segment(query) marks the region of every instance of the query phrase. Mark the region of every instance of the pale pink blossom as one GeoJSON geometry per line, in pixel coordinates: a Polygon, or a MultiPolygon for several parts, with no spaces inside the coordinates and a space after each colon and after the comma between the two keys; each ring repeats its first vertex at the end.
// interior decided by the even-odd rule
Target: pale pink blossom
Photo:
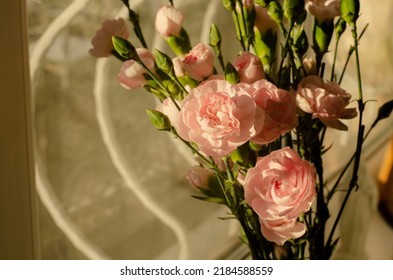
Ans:
{"type": "MultiPolygon", "coordinates": [[[[287,147],[273,152],[263,158],[258,158],[255,167],[249,169],[246,175],[244,187],[245,196],[245,200],[259,216],[265,226],[265,231],[262,226],[262,232],[272,231],[278,233],[282,229],[289,240],[291,230],[295,238],[302,231],[295,221],[303,213],[309,210],[316,194],[315,186],[316,176],[315,168],[308,162],[301,159],[297,153],[287,147]],[[292,227],[290,223],[295,223],[292,227]]],[[[272,241],[278,241],[270,236],[264,236],[272,241]]]]}
{"type": "Polygon", "coordinates": [[[194,166],[189,169],[187,176],[187,180],[188,179],[192,187],[197,188],[208,188],[209,177],[214,176],[214,173],[200,166],[194,166]]]}
{"type": "Polygon", "coordinates": [[[256,104],[247,90],[239,87],[235,87],[225,80],[208,80],[190,91],[188,96],[183,100],[182,107],[178,117],[177,126],[177,132],[184,140],[196,143],[201,151],[207,155],[215,157],[226,156],[260,132],[264,122],[264,112],[256,104]]]}
{"type": "Polygon", "coordinates": [[[341,15],[340,8],[340,0],[306,0],[305,3],[305,9],[311,14],[321,21],[328,21],[333,19],[336,17],[341,15]]]}
{"type": "Polygon", "coordinates": [[[270,29],[274,31],[277,31],[278,27],[277,23],[272,19],[268,13],[268,9],[259,5],[255,5],[255,12],[256,10],[255,19],[255,25],[259,31],[263,34],[265,33],[270,29]]]}
{"type": "MultiPolygon", "coordinates": [[[[146,83],[143,75],[146,71],[139,63],[133,60],[126,60],[122,65],[118,74],[117,78],[119,82],[124,88],[129,89],[134,89],[138,88],[142,86],[146,83]]],[[[154,66],[155,58],[153,54],[150,50],[143,48],[137,48],[136,51],[141,60],[150,70],[154,71],[154,66]]]]}
{"type": "Polygon", "coordinates": [[[298,122],[296,111],[297,108],[295,98],[295,93],[290,92],[283,89],[280,89],[270,82],[266,80],[261,80],[250,85],[252,88],[252,96],[257,105],[265,111],[265,123],[260,133],[251,139],[254,143],[261,144],[267,144],[277,139],[281,135],[292,130],[297,126],[298,122]]]}
{"type": "Polygon", "coordinates": [[[155,29],[162,37],[166,38],[172,35],[178,37],[180,33],[182,27],[182,23],[184,19],[183,14],[179,10],[174,7],[170,5],[163,5],[157,12],[155,20],[155,29]]]}
{"type": "Polygon", "coordinates": [[[100,29],[96,31],[96,33],[91,42],[93,46],[89,51],[90,55],[97,57],[105,57],[109,56],[114,49],[112,42],[112,36],[118,36],[127,39],[129,35],[129,31],[128,29],[126,20],[122,18],[117,19],[104,21],[100,29]]]}
{"type": "Polygon", "coordinates": [[[264,220],[260,219],[261,229],[263,235],[266,239],[275,243],[279,245],[283,245],[287,240],[292,239],[298,238],[304,235],[306,231],[305,225],[297,221],[297,219],[293,219],[289,220],[284,218],[279,220],[264,220]]]}
{"type": "Polygon", "coordinates": [[[248,83],[250,84],[258,80],[265,78],[265,76],[262,63],[260,59],[255,55],[251,53],[246,51],[247,52],[244,52],[234,60],[233,66],[234,66],[238,73],[240,78],[240,82],[244,83],[248,83]]]}
{"type": "Polygon", "coordinates": [[[307,76],[310,75],[316,75],[317,73],[316,64],[316,60],[314,58],[310,57],[307,57],[303,59],[303,67],[307,76]]]}
{"type": "Polygon", "coordinates": [[[190,52],[183,58],[183,66],[188,75],[195,80],[200,81],[208,77],[213,74],[214,66],[214,57],[212,52],[204,43],[200,43],[190,50],[190,52]]]}
{"type": "Polygon", "coordinates": [[[319,118],[326,126],[341,130],[348,130],[347,126],[338,119],[350,119],[357,116],[357,112],[355,108],[346,108],[350,101],[351,95],[344,90],[335,82],[325,82],[318,76],[307,76],[301,80],[298,86],[296,98],[297,105],[305,112],[312,114],[314,118],[319,118]]]}
{"type": "Polygon", "coordinates": [[[173,64],[174,68],[175,74],[177,77],[181,77],[185,76],[185,71],[183,65],[183,58],[181,57],[176,57],[172,59],[173,64]]]}
{"type": "Polygon", "coordinates": [[[166,115],[169,119],[173,127],[174,126],[176,129],[176,122],[179,111],[178,109],[171,98],[167,98],[158,106],[157,110],[166,115]]]}

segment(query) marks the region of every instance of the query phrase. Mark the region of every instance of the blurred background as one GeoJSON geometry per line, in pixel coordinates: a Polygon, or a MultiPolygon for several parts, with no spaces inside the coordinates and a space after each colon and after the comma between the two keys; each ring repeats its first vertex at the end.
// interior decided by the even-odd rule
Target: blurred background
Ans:
{"type": "MultiPolygon", "coordinates": [[[[175,259],[179,257],[192,259],[229,258],[238,246],[236,222],[217,219],[226,216],[226,210],[216,205],[199,201],[191,197],[193,191],[185,178],[193,158],[182,145],[165,133],[156,131],[146,117],[145,108],[156,108],[155,100],[143,90],[126,91],[117,83],[116,76],[121,63],[113,59],[95,59],[88,54],[91,39],[104,20],[126,16],[120,0],[86,0],[27,0],[29,45],[33,93],[34,129],[37,187],[39,199],[40,242],[42,259],[175,259]]],[[[367,103],[366,124],[373,122],[379,106],[393,97],[393,35],[390,30],[393,13],[393,3],[388,0],[379,1],[363,0],[360,26],[370,23],[369,29],[362,38],[360,47],[365,99],[379,101],[367,103]]],[[[393,134],[392,117],[378,127],[372,139],[367,142],[363,172],[371,189],[362,194],[369,207],[361,236],[356,242],[362,242],[366,255],[361,258],[380,259],[393,259],[393,231],[378,213],[377,208],[380,192],[377,187],[376,179],[387,150],[388,139],[393,134]]],[[[241,48],[232,42],[234,38],[231,16],[221,6],[221,0],[175,1],[173,2],[185,15],[184,27],[191,36],[192,45],[202,40],[206,43],[211,20],[217,24],[223,36],[224,56],[231,60],[241,48]]],[[[355,130],[346,133],[330,131],[328,141],[335,142],[333,150],[327,154],[325,164],[332,179],[353,151],[355,130]]],[[[130,0],[131,5],[140,16],[141,23],[148,45],[167,51],[164,42],[154,32],[154,18],[156,10],[169,1],[149,0],[130,0]]],[[[351,62],[343,86],[348,92],[356,92],[356,80],[354,76],[354,66],[351,62]]],[[[348,37],[342,44],[337,67],[342,67],[351,42],[348,37]]],[[[136,43],[136,39],[131,35],[131,42],[136,43]]]]}

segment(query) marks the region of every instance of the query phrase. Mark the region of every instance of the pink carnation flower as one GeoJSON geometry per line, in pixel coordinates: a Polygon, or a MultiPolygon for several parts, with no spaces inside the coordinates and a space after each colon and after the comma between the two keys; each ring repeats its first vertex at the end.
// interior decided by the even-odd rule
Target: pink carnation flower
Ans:
{"type": "Polygon", "coordinates": [[[326,21],[334,19],[334,17],[340,16],[341,15],[340,8],[340,0],[306,0],[305,5],[305,9],[311,14],[321,21],[326,21]]]}
{"type": "Polygon", "coordinates": [[[174,7],[170,5],[165,5],[160,8],[157,12],[155,20],[155,29],[162,37],[166,38],[172,35],[178,37],[182,28],[182,24],[184,17],[180,11],[174,7]]]}
{"type": "Polygon", "coordinates": [[[102,25],[101,29],[97,30],[96,33],[91,42],[93,46],[89,51],[90,55],[97,57],[105,57],[109,56],[114,48],[112,42],[112,36],[118,36],[126,39],[129,35],[129,32],[126,21],[122,18],[112,20],[106,20],[102,25]]]}
{"type": "Polygon", "coordinates": [[[295,95],[285,90],[277,88],[275,85],[266,80],[261,80],[252,84],[252,95],[254,100],[260,108],[261,107],[265,112],[265,123],[260,133],[251,139],[254,142],[258,144],[267,144],[277,139],[281,135],[290,131],[297,126],[298,122],[296,111],[297,107],[296,106],[295,95]]]}
{"type": "Polygon", "coordinates": [[[316,194],[315,186],[316,174],[315,168],[308,162],[301,159],[296,152],[287,147],[272,152],[268,155],[258,159],[255,167],[249,169],[246,175],[244,186],[245,198],[246,202],[250,205],[259,216],[262,221],[262,231],[265,237],[270,240],[280,244],[293,237],[299,237],[299,234],[304,233],[302,226],[295,223],[298,216],[310,209],[313,200],[316,194]]]}
{"type": "Polygon", "coordinates": [[[200,150],[207,155],[215,157],[226,156],[260,132],[264,122],[264,112],[256,105],[247,89],[236,87],[224,80],[208,80],[190,91],[189,95],[183,100],[182,107],[178,117],[177,126],[177,132],[184,140],[194,142],[198,145],[200,150]]]}
{"type": "MultiPolygon", "coordinates": [[[[118,74],[117,78],[119,82],[124,88],[129,89],[136,89],[142,86],[146,83],[143,75],[146,71],[140,64],[133,60],[126,60],[122,65],[118,74]]],[[[153,71],[154,67],[155,58],[153,54],[150,50],[143,48],[137,48],[136,51],[141,60],[149,69],[153,71]]]]}
{"type": "Polygon", "coordinates": [[[297,222],[297,219],[290,219],[292,220],[285,219],[269,221],[270,220],[264,220],[260,219],[261,229],[263,236],[267,239],[279,245],[283,245],[287,240],[292,239],[298,238],[304,235],[306,231],[304,224],[297,222]]]}
{"type": "Polygon", "coordinates": [[[305,112],[312,113],[314,118],[319,118],[326,126],[341,130],[348,130],[347,126],[338,119],[350,119],[357,116],[357,112],[355,108],[345,109],[352,97],[335,82],[325,82],[318,76],[307,76],[300,81],[298,88],[296,98],[297,105],[305,112]]]}
{"type": "Polygon", "coordinates": [[[190,77],[198,81],[201,81],[206,78],[213,74],[214,66],[214,58],[213,54],[209,48],[204,44],[200,43],[190,50],[190,52],[183,58],[183,67],[190,77]]]}
{"type": "Polygon", "coordinates": [[[176,106],[170,98],[166,98],[158,107],[157,110],[166,115],[169,119],[173,127],[174,126],[176,129],[176,123],[179,112],[178,108],[176,106]]]}
{"type": "Polygon", "coordinates": [[[243,52],[242,54],[235,59],[233,64],[238,73],[240,78],[240,82],[245,83],[252,83],[258,80],[265,78],[265,76],[262,63],[260,59],[255,55],[249,52],[243,52]]]}

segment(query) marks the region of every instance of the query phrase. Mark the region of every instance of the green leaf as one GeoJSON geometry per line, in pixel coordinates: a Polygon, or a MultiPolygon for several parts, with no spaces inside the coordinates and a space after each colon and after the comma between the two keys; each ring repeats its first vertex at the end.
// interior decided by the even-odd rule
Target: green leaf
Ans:
{"type": "Polygon", "coordinates": [[[226,203],[225,199],[212,197],[208,197],[192,195],[193,198],[204,201],[216,203],[220,204],[224,204],[226,203]]]}

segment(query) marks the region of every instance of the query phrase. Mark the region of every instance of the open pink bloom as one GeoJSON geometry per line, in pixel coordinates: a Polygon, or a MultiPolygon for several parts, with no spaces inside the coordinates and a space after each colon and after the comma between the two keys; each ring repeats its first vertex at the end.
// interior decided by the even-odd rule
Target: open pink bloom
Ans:
{"type": "MultiPolygon", "coordinates": [[[[126,60],[122,65],[118,74],[117,78],[119,82],[124,88],[129,89],[134,89],[138,88],[142,86],[146,83],[143,75],[146,71],[140,64],[133,60],[126,60]]],[[[154,66],[155,58],[153,54],[150,50],[143,48],[137,48],[136,51],[141,60],[150,70],[154,71],[154,66]]]]}
{"type": "Polygon", "coordinates": [[[283,245],[287,240],[292,239],[298,238],[304,235],[306,231],[304,224],[297,222],[297,218],[289,220],[284,218],[284,219],[270,221],[268,220],[264,220],[260,219],[261,229],[263,235],[266,239],[275,243],[279,245],[283,245]]]}
{"type": "Polygon", "coordinates": [[[126,39],[129,35],[129,31],[127,25],[126,20],[122,18],[111,20],[106,20],[102,25],[101,29],[97,30],[96,33],[91,42],[93,46],[89,51],[90,54],[95,57],[105,57],[109,56],[114,48],[112,42],[112,36],[118,36],[126,39]]]}
{"type": "Polygon", "coordinates": [[[306,0],[305,3],[305,9],[311,14],[321,21],[326,21],[334,19],[334,17],[340,16],[341,15],[340,8],[340,0],[306,0]]]}
{"type": "Polygon", "coordinates": [[[252,95],[254,100],[260,108],[261,107],[265,112],[265,123],[260,133],[251,139],[254,142],[258,144],[267,144],[277,139],[281,135],[291,130],[297,126],[298,122],[296,111],[297,108],[295,99],[295,95],[285,90],[277,88],[274,84],[266,80],[260,80],[250,85],[252,88],[252,95]]]}
{"type": "Polygon", "coordinates": [[[265,78],[265,76],[262,63],[260,59],[255,55],[249,52],[243,52],[242,54],[235,59],[233,64],[238,73],[240,77],[240,82],[245,83],[252,83],[258,80],[265,78]]]}
{"type": "MultiPolygon", "coordinates": [[[[315,168],[308,162],[301,159],[296,152],[287,147],[272,152],[268,155],[258,159],[255,167],[249,169],[246,175],[244,186],[245,198],[246,202],[250,205],[259,216],[266,228],[272,230],[276,227],[286,227],[290,221],[296,220],[298,216],[310,209],[313,200],[316,194],[315,186],[316,174],[315,168]]],[[[292,229],[296,232],[301,232],[299,226],[294,226],[292,229]]],[[[265,235],[266,239],[270,237],[265,235]]]]}
{"type": "Polygon", "coordinates": [[[166,38],[172,35],[177,37],[180,33],[182,27],[182,23],[184,18],[183,14],[177,9],[170,5],[165,5],[160,8],[157,12],[155,20],[155,29],[162,37],[166,38]]]}
{"type": "Polygon", "coordinates": [[[193,48],[190,51],[183,59],[183,67],[190,77],[198,81],[202,81],[203,79],[208,77],[213,74],[214,66],[214,58],[213,54],[209,48],[203,43],[199,43],[193,48]]]}
{"type": "Polygon", "coordinates": [[[325,82],[318,76],[307,76],[301,80],[298,86],[296,98],[297,105],[305,112],[312,113],[314,118],[319,118],[326,126],[341,130],[348,130],[348,127],[338,119],[350,119],[357,116],[357,112],[355,108],[345,109],[352,97],[335,82],[325,82]]]}
{"type": "Polygon", "coordinates": [[[264,112],[257,106],[246,88],[236,87],[224,80],[208,80],[190,91],[188,96],[183,100],[182,107],[178,117],[177,126],[177,132],[184,140],[195,142],[201,151],[207,155],[215,157],[227,156],[238,147],[260,132],[264,122],[264,112]]]}
{"type": "Polygon", "coordinates": [[[277,23],[272,19],[268,13],[268,9],[259,5],[255,5],[255,12],[256,10],[255,19],[255,25],[259,31],[263,34],[265,33],[270,29],[274,30],[272,31],[277,31],[278,27],[277,23]]]}

